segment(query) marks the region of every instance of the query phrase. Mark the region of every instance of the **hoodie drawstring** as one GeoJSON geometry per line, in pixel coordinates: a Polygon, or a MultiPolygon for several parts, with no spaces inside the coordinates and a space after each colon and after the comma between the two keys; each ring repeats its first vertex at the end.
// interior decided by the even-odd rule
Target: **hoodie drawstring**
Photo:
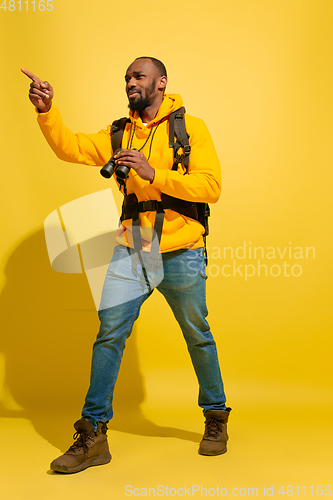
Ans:
{"type": "MultiPolygon", "coordinates": [[[[151,141],[150,143],[149,154],[147,160],[149,160],[151,153],[153,139],[158,127],[162,121],[161,119],[156,126],[155,128],[155,121],[153,124],[150,131],[148,136],[142,147],[138,150],[139,152],[145,147],[148,142],[151,135],[152,135],[151,141]],[[154,133],[153,131],[154,128],[154,133]]],[[[134,126],[132,134],[131,132],[132,126],[132,122],[131,125],[130,134],[128,144],[128,149],[132,149],[133,138],[134,138],[136,127],[136,121],[134,121],[134,126]]]]}

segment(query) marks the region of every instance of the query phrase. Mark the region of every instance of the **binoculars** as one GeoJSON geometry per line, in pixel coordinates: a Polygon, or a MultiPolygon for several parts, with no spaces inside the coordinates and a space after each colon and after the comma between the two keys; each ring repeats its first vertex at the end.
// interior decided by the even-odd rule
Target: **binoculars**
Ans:
{"type": "Polygon", "coordinates": [[[124,184],[125,180],[127,177],[130,170],[130,167],[124,166],[126,165],[116,164],[116,160],[113,158],[123,149],[119,148],[118,148],[108,162],[104,165],[100,171],[101,175],[106,178],[110,178],[115,172],[119,184],[124,184]]]}

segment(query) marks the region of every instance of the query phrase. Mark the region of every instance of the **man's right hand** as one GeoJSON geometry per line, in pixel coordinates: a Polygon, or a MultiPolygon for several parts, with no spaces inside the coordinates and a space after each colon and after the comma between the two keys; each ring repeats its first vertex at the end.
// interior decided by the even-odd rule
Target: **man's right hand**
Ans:
{"type": "Polygon", "coordinates": [[[52,101],[54,94],[52,86],[46,81],[43,81],[32,73],[24,68],[21,68],[21,71],[33,81],[30,85],[29,98],[33,105],[37,108],[40,113],[46,113],[51,109],[52,101]]]}

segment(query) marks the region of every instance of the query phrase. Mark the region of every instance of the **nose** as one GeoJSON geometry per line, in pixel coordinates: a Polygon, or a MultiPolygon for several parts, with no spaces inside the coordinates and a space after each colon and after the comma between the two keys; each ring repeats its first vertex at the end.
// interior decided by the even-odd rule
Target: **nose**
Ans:
{"type": "Polygon", "coordinates": [[[132,76],[127,82],[126,85],[126,89],[127,91],[131,88],[135,87],[135,80],[132,76]]]}

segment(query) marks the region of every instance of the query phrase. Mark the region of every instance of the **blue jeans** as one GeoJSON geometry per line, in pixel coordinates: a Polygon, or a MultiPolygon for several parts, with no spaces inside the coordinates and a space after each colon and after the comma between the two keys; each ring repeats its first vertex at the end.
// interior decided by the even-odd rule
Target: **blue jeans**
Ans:
{"type": "MultiPolygon", "coordinates": [[[[113,416],[112,404],[114,387],[116,382],[126,340],[131,334],[134,322],[138,318],[141,306],[156,288],[165,296],[183,333],[199,384],[199,393],[198,404],[205,412],[211,409],[226,410],[224,389],[219,366],[216,345],[206,319],[208,313],[206,305],[206,276],[203,248],[191,250],[181,250],[160,254],[161,266],[149,267],[149,261],[146,265],[148,280],[144,276],[141,265],[135,258],[134,251],[120,245],[115,248],[105,280],[99,313],[100,329],[93,350],[92,364],[90,385],[82,412],[82,417],[88,418],[96,428],[99,421],[107,423],[113,416]]],[[[149,254],[143,252],[144,258],[148,259],[149,254]]]]}

